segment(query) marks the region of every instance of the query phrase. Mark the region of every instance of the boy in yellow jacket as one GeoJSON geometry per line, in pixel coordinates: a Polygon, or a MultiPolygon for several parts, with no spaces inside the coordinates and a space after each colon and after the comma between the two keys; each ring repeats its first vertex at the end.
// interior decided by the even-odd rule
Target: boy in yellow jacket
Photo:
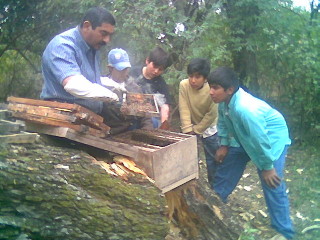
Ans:
{"type": "Polygon", "coordinates": [[[213,180],[216,168],[215,153],[219,146],[219,139],[217,133],[217,127],[216,127],[218,115],[217,106],[211,99],[209,94],[210,88],[207,82],[207,77],[210,71],[210,62],[206,59],[200,58],[196,58],[191,60],[187,68],[187,71],[189,78],[181,81],[179,88],[179,107],[181,126],[182,132],[187,134],[198,135],[201,139],[203,143],[206,160],[208,175],[208,180],[211,187],[213,190],[213,180]]]}

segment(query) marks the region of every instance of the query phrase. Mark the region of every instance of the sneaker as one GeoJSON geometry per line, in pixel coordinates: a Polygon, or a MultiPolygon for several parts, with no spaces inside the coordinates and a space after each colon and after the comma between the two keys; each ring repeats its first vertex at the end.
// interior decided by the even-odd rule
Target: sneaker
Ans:
{"type": "Polygon", "coordinates": [[[273,237],[268,240],[287,240],[283,235],[279,234],[278,234],[273,237]]]}

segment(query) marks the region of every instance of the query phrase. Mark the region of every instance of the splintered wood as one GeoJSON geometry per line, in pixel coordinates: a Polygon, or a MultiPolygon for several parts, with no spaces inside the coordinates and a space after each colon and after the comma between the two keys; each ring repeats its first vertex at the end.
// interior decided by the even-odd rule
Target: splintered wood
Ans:
{"type": "Polygon", "coordinates": [[[128,176],[132,175],[135,173],[142,175],[149,181],[152,183],[155,183],[155,181],[147,176],[147,174],[141,169],[137,167],[134,161],[130,158],[125,156],[119,155],[118,155],[113,158],[114,163],[107,163],[103,161],[99,161],[95,159],[91,159],[93,163],[98,165],[103,169],[109,174],[114,176],[118,176],[125,180],[128,180],[128,176]]]}
{"type": "Polygon", "coordinates": [[[12,112],[12,116],[16,118],[24,120],[24,121],[37,123],[45,125],[60,127],[66,127],[74,130],[80,133],[87,133],[97,137],[104,137],[109,133],[110,127],[104,124],[102,117],[87,109],[77,104],[73,104],[50,101],[39,100],[23,98],[8,97],[8,103],[9,101],[8,109],[12,112]]]}
{"type": "Polygon", "coordinates": [[[126,115],[140,116],[143,117],[158,117],[159,115],[159,111],[157,103],[153,94],[128,93],[126,93],[126,99],[121,108],[121,112],[126,115]]]}

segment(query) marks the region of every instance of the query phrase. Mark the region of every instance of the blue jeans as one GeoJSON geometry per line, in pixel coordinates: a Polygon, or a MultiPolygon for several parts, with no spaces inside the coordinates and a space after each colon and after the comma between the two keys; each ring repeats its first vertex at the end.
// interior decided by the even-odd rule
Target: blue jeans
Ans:
{"type": "Polygon", "coordinates": [[[216,152],[219,147],[219,138],[217,133],[213,135],[205,138],[201,137],[202,143],[203,141],[203,145],[206,161],[207,169],[208,181],[212,189],[213,189],[214,178],[218,163],[215,161],[215,156],[216,152]]]}
{"type": "Polygon", "coordinates": [[[152,117],[153,128],[159,128],[161,124],[161,122],[160,118],[156,117],[152,117]]]}
{"type": "MultiPolygon", "coordinates": [[[[290,240],[295,235],[290,217],[289,202],[286,192],[286,186],[284,181],[276,188],[269,188],[262,178],[262,171],[257,169],[260,179],[271,221],[271,226],[277,231],[290,240]]],[[[242,147],[229,147],[228,153],[222,164],[218,166],[214,182],[214,189],[224,202],[226,202],[228,197],[232,192],[238,183],[245,169],[247,163],[250,159],[242,147]]],[[[278,176],[283,179],[284,175],[283,174],[285,163],[285,158],[287,151],[287,146],[279,158],[279,159],[273,162],[273,164],[278,176]]]]}

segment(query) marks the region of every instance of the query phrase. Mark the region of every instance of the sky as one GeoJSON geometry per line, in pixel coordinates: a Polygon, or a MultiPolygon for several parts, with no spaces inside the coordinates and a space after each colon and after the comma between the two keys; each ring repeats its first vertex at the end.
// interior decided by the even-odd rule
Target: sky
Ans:
{"type": "Polygon", "coordinates": [[[310,1],[308,0],[293,0],[293,2],[295,6],[299,6],[303,7],[307,10],[310,10],[310,1]]]}

